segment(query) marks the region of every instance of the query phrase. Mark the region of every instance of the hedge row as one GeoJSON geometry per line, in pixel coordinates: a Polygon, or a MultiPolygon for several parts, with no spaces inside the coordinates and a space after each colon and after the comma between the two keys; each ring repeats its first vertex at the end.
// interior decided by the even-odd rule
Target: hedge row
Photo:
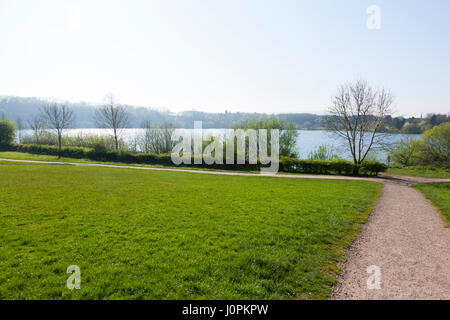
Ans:
{"type": "MultiPolygon", "coordinates": [[[[352,175],[354,171],[354,166],[353,162],[339,159],[339,160],[324,161],[320,160],[306,160],[282,157],[280,160],[280,171],[296,173],[304,173],[327,174],[352,175]]],[[[384,164],[379,162],[365,161],[359,166],[358,171],[360,175],[372,175],[376,176],[379,172],[384,172],[388,167],[384,164]]]]}
{"type": "MultiPolygon", "coordinates": [[[[119,152],[77,147],[63,147],[61,151],[61,156],[69,158],[84,158],[97,161],[112,162],[117,162],[158,165],[174,166],[170,154],[151,154],[141,153],[119,152]]],[[[354,171],[354,166],[352,162],[345,160],[334,160],[330,161],[312,160],[305,160],[283,157],[281,157],[279,164],[279,171],[297,173],[328,174],[352,175],[354,171]]],[[[36,154],[47,155],[58,155],[58,148],[55,146],[28,144],[13,144],[7,150],[36,154]]],[[[195,164],[185,166],[205,167],[224,170],[238,170],[255,171],[260,170],[262,164],[245,164],[241,165],[237,164],[232,165],[222,164],[218,164],[208,165],[204,163],[199,165],[195,164]]],[[[358,170],[360,175],[375,175],[386,170],[387,166],[382,163],[366,161],[361,164],[358,170]]],[[[192,157],[192,163],[194,163],[194,157],[192,157]]]]}

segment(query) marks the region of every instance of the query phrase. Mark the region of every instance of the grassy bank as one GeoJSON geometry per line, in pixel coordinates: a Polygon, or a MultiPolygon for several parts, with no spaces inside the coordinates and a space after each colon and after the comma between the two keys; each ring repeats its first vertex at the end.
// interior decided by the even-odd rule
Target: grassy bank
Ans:
{"type": "Polygon", "coordinates": [[[402,175],[409,176],[423,177],[430,178],[450,178],[450,167],[445,168],[433,167],[429,166],[423,167],[425,166],[412,166],[410,167],[405,167],[399,168],[393,167],[389,168],[387,172],[389,173],[402,175]]]}
{"type": "Polygon", "coordinates": [[[429,183],[427,184],[423,184],[415,185],[414,187],[421,191],[427,198],[431,200],[434,205],[438,207],[444,216],[449,226],[450,226],[450,183],[429,183]]]}
{"type": "Polygon", "coordinates": [[[169,172],[141,171],[125,169],[62,166],[54,165],[15,165],[1,164],[0,169],[0,242],[0,299],[7,299],[221,299],[262,299],[327,298],[335,281],[336,264],[342,257],[345,247],[349,245],[359,231],[359,224],[365,222],[379,194],[381,185],[375,182],[332,180],[284,179],[265,177],[216,176],[169,172]],[[68,265],[78,265],[81,269],[81,290],[68,290],[65,285],[68,276],[66,272],[68,265]]]}

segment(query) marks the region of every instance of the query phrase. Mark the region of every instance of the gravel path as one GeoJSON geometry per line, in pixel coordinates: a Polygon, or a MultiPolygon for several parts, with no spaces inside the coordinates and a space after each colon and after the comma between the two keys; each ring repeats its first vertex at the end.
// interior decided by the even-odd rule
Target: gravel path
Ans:
{"type": "Polygon", "coordinates": [[[348,250],[347,261],[341,265],[343,272],[339,279],[339,283],[335,286],[331,299],[450,299],[450,228],[445,228],[445,223],[441,214],[418,190],[410,188],[411,184],[438,181],[450,181],[450,179],[430,179],[385,175],[384,184],[381,196],[374,211],[370,216],[368,223],[364,225],[360,236],[348,250]],[[377,266],[379,271],[380,289],[376,288],[374,280],[375,269],[367,270],[369,266],[377,266]],[[369,280],[370,290],[367,284],[369,280]]]}
{"type": "MultiPolygon", "coordinates": [[[[346,262],[340,265],[344,272],[339,276],[339,283],[334,287],[331,299],[450,299],[450,228],[445,228],[445,224],[440,212],[418,191],[410,186],[417,183],[440,182],[450,182],[450,179],[435,179],[408,177],[382,173],[379,178],[364,178],[337,176],[309,175],[295,175],[279,174],[274,177],[287,178],[310,178],[360,180],[378,181],[384,184],[381,196],[367,224],[363,225],[361,234],[348,250],[346,262]],[[373,282],[374,270],[379,271],[378,281],[373,282]],[[369,274],[366,268],[376,266],[369,274]],[[368,288],[368,278],[370,277],[372,288],[368,288]]],[[[79,163],[68,163],[41,161],[1,159],[0,161],[104,167],[183,172],[224,175],[258,176],[257,174],[198,170],[142,167],[79,163]]]]}

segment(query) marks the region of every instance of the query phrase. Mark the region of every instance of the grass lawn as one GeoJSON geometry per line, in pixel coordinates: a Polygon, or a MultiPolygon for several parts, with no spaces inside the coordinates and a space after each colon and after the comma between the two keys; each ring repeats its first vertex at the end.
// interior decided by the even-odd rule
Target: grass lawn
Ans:
{"type": "Polygon", "coordinates": [[[413,186],[422,192],[426,197],[432,201],[434,205],[438,207],[446,219],[446,221],[450,227],[450,183],[429,183],[425,184],[420,184],[413,186]]]}
{"type": "Polygon", "coordinates": [[[450,178],[450,168],[422,167],[424,166],[410,166],[412,167],[394,168],[389,168],[387,172],[389,173],[402,175],[409,176],[423,177],[430,178],[450,178]]]}
{"type": "Polygon", "coordinates": [[[330,293],[338,270],[336,263],[342,259],[344,250],[359,233],[359,224],[365,222],[379,195],[381,184],[375,182],[334,180],[290,179],[263,177],[218,176],[171,172],[145,171],[129,169],[61,166],[55,165],[29,165],[1,164],[0,170],[0,299],[257,299],[326,298],[330,293]],[[81,267],[81,290],[66,289],[67,268],[70,264],[81,267]]]}
{"type": "Polygon", "coordinates": [[[64,157],[58,158],[57,156],[45,155],[41,155],[28,153],[16,152],[0,152],[0,158],[6,159],[21,160],[48,161],[54,162],[71,163],[87,163],[106,164],[118,166],[125,166],[142,167],[165,168],[187,169],[190,170],[213,171],[240,172],[260,174],[260,171],[254,171],[244,170],[240,171],[232,170],[223,170],[210,168],[206,167],[184,166],[170,166],[155,164],[157,165],[129,163],[119,162],[96,161],[89,159],[66,158],[64,157]]]}

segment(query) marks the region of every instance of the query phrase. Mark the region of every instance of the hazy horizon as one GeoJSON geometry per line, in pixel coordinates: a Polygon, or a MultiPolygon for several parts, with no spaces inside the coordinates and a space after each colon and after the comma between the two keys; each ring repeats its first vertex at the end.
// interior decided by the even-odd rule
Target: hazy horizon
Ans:
{"type": "Polygon", "coordinates": [[[388,87],[395,95],[396,116],[418,116],[429,113],[448,113],[450,109],[450,62],[448,58],[450,26],[450,2],[443,0],[428,3],[421,1],[364,1],[349,0],[344,5],[334,1],[245,1],[170,1],[55,1],[0,0],[0,96],[32,97],[101,104],[105,95],[112,92],[121,103],[177,113],[192,110],[212,113],[235,112],[278,114],[283,113],[303,113],[324,114],[332,96],[340,84],[363,78],[375,87],[388,87]],[[380,7],[380,29],[372,30],[367,27],[367,9],[371,4],[380,7]]]}

